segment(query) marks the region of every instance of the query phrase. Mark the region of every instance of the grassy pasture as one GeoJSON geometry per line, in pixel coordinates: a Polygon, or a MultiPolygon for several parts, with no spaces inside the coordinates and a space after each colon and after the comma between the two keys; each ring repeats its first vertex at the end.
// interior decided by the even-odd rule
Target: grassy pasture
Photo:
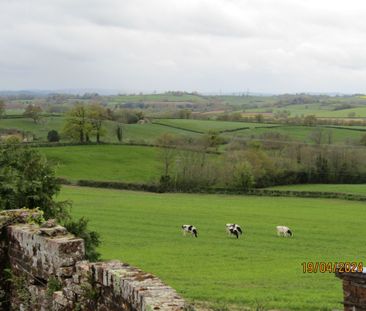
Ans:
{"type": "MultiPolygon", "coordinates": [[[[0,129],[16,129],[33,133],[39,141],[47,141],[47,135],[50,130],[56,130],[62,134],[62,130],[64,125],[65,119],[64,117],[45,117],[38,123],[34,123],[30,118],[8,119],[0,119],[0,129]]],[[[129,140],[138,141],[153,142],[161,135],[168,132],[178,136],[196,136],[200,134],[190,132],[183,130],[171,128],[156,124],[123,124],[123,137],[124,141],[129,140]]],[[[117,124],[113,121],[104,121],[104,127],[106,131],[106,135],[102,137],[102,141],[109,142],[117,142],[116,132],[115,134],[117,124]]],[[[69,140],[61,137],[63,142],[69,140]]],[[[92,140],[96,140],[93,137],[92,140]]]]}
{"type": "Polygon", "coordinates": [[[124,103],[157,102],[178,102],[176,103],[183,102],[189,102],[201,104],[205,104],[209,101],[204,97],[199,95],[187,94],[178,95],[168,94],[143,94],[139,95],[123,95],[113,96],[109,98],[109,103],[112,104],[124,103]]]}
{"type": "Polygon", "coordinates": [[[366,195],[366,185],[364,184],[301,184],[299,185],[290,185],[278,186],[266,188],[266,189],[283,190],[306,191],[314,191],[333,192],[348,193],[366,195]]]}
{"type": "MultiPolygon", "coordinates": [[[[173,134],[177,136],[187,136],[196,137],[201,134],[191,132],[184,130],[173,128],[167,127],[162,125],[149,123],[150,124],[123,124],[123,141],[130,140],[137,141],[154,142],[160,136],[165,133],[169,133],[173,134]]],[[[103,140],[113,142],[117,142],[117,138],[115,133],[116,127],[116,123],[112,121],[106,121],[107,135],[103,140]]]]}
{"type": "MultiPolygon", "coordinates": [[[[179,136],[186,136],[197,137],[202,134],[190,131],[195,131],[204,133],[210,130],[220,131],[240,129],[237,131],[223,133],[226,137],[239,136],[249,137],[253,136],[257,136],[268,131],[275,131],[288,136],[296,140],[305,141],[309,141],[309,136],[315,127],[278,125],[278,127],[266,129],[265,127],[272,127],[274,124],[269,124],[205,120],[177,119],[158,119],[155,121],[165,125],[155,124],[123,124],[123,140],[128,141],[145,142],[152,143],[160,136],[165,133],[170,133],[179,136]],[[249,129],[239,130],[245,127],[249,129]]],[[[4,119],[0,119],[0,129],[16,129],[33,133],[39,141],[46,141],[48,132],[53,129],[62,134],[62,129],[65,121],[65,117],[45,117],[38,123],[34,123],[30,118],[4,119]]],[[[333,133],[333,139],[336,143],[351,139],[359,140],[365,132],[361,130],[366,128],[366,127],[351,127],[349,130],[345,127],[339,128],[323,128],[333,133]],[[360,132],[354,129],[361,129],[360,132]]],[[[117,142],[116,132],[115,134],[117,124],[113,121],[104,121],[104,126],[106,133],[101,140],[105,142],[117,142]]],[[[68,139],[62,138],[62,141],[68,141],[68,139]]]]}
{"type": "Polygon", "coordinates": [[[24,109],[16,108],[6,108],[5,113],[7,115],[19,115],[23,113],[24,111],[24,109]]]}
{"type": "Polygon", "coordinates": [[[31,132],[38,138],[42,141],[44,141],[47,139],[47,135],[50,130],[54,130],[61,131],[64,121],[64,117],[43,117],[39,123],[35,123],[32,119],[28,118],[4,119],[0,119],[0,129],[17,129],[23,131],[31,132]]]}
{"type": "Polygon", "coordinates": [[[261,305],[268,309],[295,310],[322,310],[341,309],[342,294],[341,281],[335,277],[333,273],[303,273],[301,263],[311,261],[363,261],[366,248],[364,237],[366,233],[365,220],[365,203],[325,199],[254,197],[218,195],[163,194],[70,187],[64,187],[58,199],[71,199],[74,203],[73,214],[78,217],[87,216],[90,220],[90,226],[101,234],[103,243],[100,250],[104,259],[119,259],[157,275],[189,300],[219,302],[256,308],[261,305]],[[229,222],[236,222],[241,224],[245,232],[243,237],[238,240],[229,237],[225,234],[224,225],[229,222]],[[277,224],[288,225],[294,230],[294,237],[289,239],[277,237],[274,229],[277,224]],[[199,238],[183,237],[180,231],[181,224],[195,224],[199,230],[199,238]]]}
{"type": "Polygon", "coordinates": [[[224,103],[230,104],[232,105],[241,106],[245,108],[253,105],[257,105],[259,107],[263,106],[267,106],[275,103],[276,101],[276,97],[272,96],[235,96],[226,95],[222,96],[218,96],[214,97],[220,100],[224,103]]]}
{"type": "Polygon", "coordinates": [[[336,110],[332,111],[328,111],[322,110],[314,114],[317,116],[322,117],[348,117],[350,113],[355,113],[355,117],[366,117],[366,107],[364,106],[360,106],[362,107],[357,107],[348,109],[336,110]]]}
{"type": "Polygon", "coordinates": [[[270,112],[274,113],[278,111],[283,111],[285,110],[291,112],[291,116],[311,115],[312,114],[316,115],[324,113],[326,114],[330,112],[329,107],[327,109],[319,105],[321,104],[305,104],[301,105],[292,105],[276,108],[278,107],[263,107],[248,109],[245,110],[246,113],[255,112],[262,113],[272,111],[270,112]]]}
{"type": "Polygon", "coordinates": [[[47,147],[39,148],[40,152],[46,155],[49,160],[56,164],[57,170],[57,175],[72,180],[87,179],[107,181],[142,182],[148,182],[159,176],[158,148],[149,147],[118,145],[92,145],[88,146],[47,147]]]}
{"type": "Polygon", "coordinates": [[[304,115],[314,115],[318,117],[343,117],[347,118],[350,113],[354,113],[356,117],[366,117],[366,106],[361,106],[347,109],[337,110],[333,110],[335,106],[328,105],[330,106],[323,106],[317,103],[313,104],[291,105],[279,108],[275,107],[263,107],[248,109],[245,110],[245,112],[249,113],[253,112],[262,113],[269,111],[273,112],[286,110],[291,113],[291,117],[304,115]]]}
{"type": "MultiPolygon", "coordinates": [[[[257,137],[262,134],[266,132],[276,132],[281,134],[286,135],[295,140],[306,142],[310,142],[309,136],[315,129],[315,127],[299,126],[280,126],[278,127],[269,129],[263,128],[253,128],[246,130],[234,131],[236,132],[224,134],[226,135],[242,137],[257,137]]],[[[348,139],[352,139],[358,141],[366,133],[362,131],[356,131],[351,129],[341,128],[329,128],[323,127],[325,133],[330,132],[332,133],[332,137],[333,143],[339,143],[347,141],[348,139]]]]}

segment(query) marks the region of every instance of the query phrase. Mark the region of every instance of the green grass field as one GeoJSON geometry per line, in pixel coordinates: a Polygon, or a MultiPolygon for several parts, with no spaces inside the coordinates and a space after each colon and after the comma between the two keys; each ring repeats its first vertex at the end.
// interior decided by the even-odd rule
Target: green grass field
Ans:
{"type": "MultiPolygon", "coordinates": [[[[219,131],[232,130],[239,129],[238,131],[228,132],[220,134],[227,138],[236,137],[257,137],[266,132],[277,132],[286,135],[295,140],[306,142],[310,141],[309,136],[315,127],[278,125],[278,127],[266,129],[269,125],[271,128],[274,124],[247,123],[245,122],[233,122],[206,120],[176,119],[156,119],[156,122],[166,125],[154,124],[123,124],[123,142],[129,142],[154,143],[158,137],[165,133],[170,133],[179,136],[183,136],[198,137],[203,134],[192,132],[193,131],[204,133],[210,130],[219,131]],[[239,130],[245,127],[249,129],[239,130]]],[[[39,123],[35,123],[30,119],[25,118],[15,119],[4,119],[0,120],[0,129],[16,129],[33,133],[37,141],[42,142],[47,141],[47,135],[50,130],[56,130],[62,134],[62,130],[65,121],[64,117],[44,117],[39,123]]],[[[357,131],[345,128],[324,128],[325,132],[332,132],[334,143],[342,143],[349,140],[359,141],[362,136],[365,135],[365,131],[357,131]]],[[[117,142],[116,129],[117,124],[113,121],[104,121],[105,135],[101,139],[105,142],[117,142]]],[[[66,142],[70,139],[61,136],[61,141],[66,142]]],[[[352,129],[365,129],[365,127],[355,127],[352,129]]],[[[96,141],[93,136],[91,141],[96,141]]]]}
{"type": "MultiPolygon", "coordinates": [[[[34,123],[30,118],[8,119],[0,119],[0,129],[18,129],[18,130],[30,132],[35,135],[37,141],[43,142],[47,141],[47,135],[50,130],[57,130],[61,135],[61,141],[69,141],[69,139],[62,136],[62,130],[64,125],[65,119],[64,117],[45,117],[38,123],[34,123]]],[[[133,140],[131,141],[152,143],[160,136],[165,133],[170,133],[179,136],[196,136],[201,134],[194,133],[184,130],[176,129],[169,127],[156,124],[123,124],[123,140],[126,141],[133,140]]],[[[117,126],[116,122],[110,121],[104,121],[104,129],[106,130],[106,134],[101,139],[105,142],[117,142],[116,129],[117,126]]],[[[93,136],[91,139],[96,140],[93,136]]]]}
{"type": "Polygon", "coordinates": [[[175,102],[179,103],[180,102],[189,102],[201,104],[205,104],[208,103],[208,99],[200,95],[186,94],[179,95],[167,94],[142,94],[140,95],[123,95],[113,96],[109,98],[109,104],[115,104],[149,102],[160,102],[164,103],[175,102]]]}
{"type": "Polygon", "coordinates": [[[56,164],[58,176],[73,180],[87,179],[109,181],[140,182],[149,182],[155,179],[159,175],[158,148],[148,147],[119,145],[91,145],[89,146],[46,147],[39,148],[40,152],[46,155],[49,160],[56,164]]]}
{"type": "Polygon", "coordinates": [[[324,107],[319,104],[304,104],[302,105],[291,105],[283,107],[278,108],[274,107],[266,107],[260,108],[246,109],[245,112],[256,112],[261,113],[265,112],[272,111],[272,113],[279,111],[287,110],[291,113],[291,117],[297,116],[308,115],[314,115],[318,117],[342,117],[346,118],[350,116],[351,113],[355,117],[366,117],[366,107],[362,106],[353,108],[338,110],[333,110],[335,106],[324,106],[324,107]]]}
{"type": "MultiPolygon", "coordinates": [[[[0,119],[0,129],[16,129],[23,131],[30,132],[35,135],[36,140],[43,142],[47,140],[47,135],[50,130],[57,130],[61,135],[65,120],[63,117],[44,117],[40,122],[36,123],[32,120],[28,118],[6,119],[0,119]]],[[[176,129],[156,124],[123,124],[123,137],[124,141],[132,140],[137,141],[153,142],[161,135],[168,132],[178,136],[195,136],[200,135],[184,130],[176,129]]],[[[102,137],[102,141],[109,142],[117,142],[117,138],[115,133],[117,124],[112,121],[104,121],[104,127],[107,133],[102,137]]],[[[70,141],[66,137],[61,137],[61,141],[70,141]]]]}
{"type": "Polygon", "coordinates": [[[157,275],[189,300],[217,302],[257,308],[289,310],[324,310],[341,309],[342,294],[341,281],[331,273],[303,273],[301,263],[311,261],[363,261],[366,248],[364,238],[366,231],[364,214],[366,207],[365,203],[326,199],[281,198],[214,195],[172,194],[161,194],[72,187],[64,187],[58,199],[70,199],[75,203],[72,212],[76,217],[87,216],[90,220],[90,227],[100,233],[103,243],[100,250],[104,259],[119,259],[157,275]],[[245,232],[243,237],[237,240],[226,235],[224,227],[229,221],[241,224],[245,232]],[[275,225],[289,225],[295,233],[293,238],[281,238],[276,236],[275,225]],[[199,229],[199,237],[182,236],[180,229],[181,224],[194,224],[199,229]]]}
{"type": "MultiPolygon", "coordinates": [[[[201,134],[191,132],[184,130],[169,127],[157,124],[147,123],[149,124],[123,124],[123,140],[126,141],[132,140],[138,142],[147,142],[154,143],[158,137],[166,133],[169,133],[178,136],[185,136],[196,137],[201,134]]],[[[116,122],[109,121],[105,123],[108,131],[106,136],[102,139],[111,142],[117,142],[117,138],[115,132],[116,126],[116,122]]]]}
{"type": "MultiPolygon", "coordinates": [[[[254,128],[246,130],[237,131],[232,133],[226,133],[225,135],[235,136],[240,137],[256,137],[267,132],[276,132],[281,134],[286,135],[292,139],[304,142],[311,142],[310,135],[315,129],[315,127],[299,126],[280,126],[278,127],[269,129],[263,128],[254,128]]],[[[323,139],[327,140],[326,136],[328,132],[332,132],[332,143],[343,143],[350,139],[355,141],[359,141],[362,136],[365,135],[365,132],[346,129],[344,128],[340,129],[332,128],[328,128],[324,127],[323,129],[325,134],[323,139]]]]}
{"type": "Polygon", "coordinates": [[[302,184],[298,185],[290,185],[278,186],[266,188],[266,189],[283,190],[306,191],[316,191],[333,192],[348,193],[366,195],[366,184],[302,184]]]}
{"type": "Polygon", "coordinates": [[[9,108],[11,109],[6,108],[5,113],[7,115],[19,115],[23,113],[24,111],[24,109],[16,108],[9,108]]]}
{"type": "Polygon", "coordinates": [[[31,132],[35,135],[37,140],[43,141],[47,141],[47,135],[50,130],[56,130],[60,132],[63,126],[64,118],[62,117],[44,117],[40,122],[36,123],[31,119],[27,118],[11,119],[0,119],[0,129],[17,129],[21,131],[31,132]]]}

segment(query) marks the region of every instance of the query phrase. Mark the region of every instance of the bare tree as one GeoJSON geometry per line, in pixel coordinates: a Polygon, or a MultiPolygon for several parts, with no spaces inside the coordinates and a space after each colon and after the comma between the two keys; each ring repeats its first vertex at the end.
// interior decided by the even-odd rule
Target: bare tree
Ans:
{"type": "Polygon", "coordinates": [[[322,128],[318,127],[317,127],[310,133],[309,138],[314,144],[320,145],[322,143],[324,134],[324,130],[322,128]]]}

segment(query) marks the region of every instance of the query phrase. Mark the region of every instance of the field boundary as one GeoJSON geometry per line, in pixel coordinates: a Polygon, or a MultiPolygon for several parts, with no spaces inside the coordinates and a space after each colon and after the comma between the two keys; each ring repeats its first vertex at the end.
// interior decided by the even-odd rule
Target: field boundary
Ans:
{"type": "Polygon", "coordinates": [[[363,129],[359,128],[352,128],[341,126],[328,126],[325,125],[321,127],[328,128],[337,129],[348,130],[355,131],[366,132],[366,128],[363,129]]]}
{"type": "Polygon", "coordinates": [[[153,120],[152,124],[155,124],[168,127],[177,129],[189,132],[201,134],[205,134],[205,132],[198,131],[196,130],[189,129],[177,126],[166,124],[154,121],[153,120]]]}
{"type": "MultiPolygon", "coordinates": [[[[11,115],[4,115],[3,114],[2,119],[30,119],[29,117],[25,116],[22,114],[15,114],[11,115]]],[[[56,117],[61,117],[64,115],[60,114],[40,114],[41,118],[56,117]]]]}
{"type": "MultiPolygon", "coordinates": [[[[209,132],[206,132],[190,129],[177,126],[168,124],[165,124],[158,121],[152,121],[152,124],[155,124],[172,128],[186,131],[201,134],[205,134],[209,132]]],[[[216,131],[221,134],[222,133],[226,133],[252,129],[251,127],[246,126],[245,127],[241,127],[230,129],[226,129],[216,131]]],[[[278,124],[270,126],[257,126],[259,127],[254,126],[253,129],[262,128],[271,128],[280,127],[284,125],[278,124]]],[[[220,121],[216,120],[216,121],[221,122],[233,122],[231,121],[220,121]]],[[[201,121],[212,121],[210,120],[198,120],[201,121]]],[[[173,120],[183,120],[181,119],[170,119],[173,120]]],[[[252,123],[248,122],[242,122],[244,123],[252,123]]],[[[234,121],[236,122],[240,122],[242,121],[234,121]]],[[[252,122],[253,124],[257,122],[252,122]]],[[[193,119],[191,120],[195,120],[197,119],[193,119]]],[[[257,123],[258,125],[259,124],[261,123],[257,123]]]]}
{"type": "Polygon", "coordinates": [[[159,193],[193,193],[216,194],[241,195],[266,196],[279,197],[288,197],[311,198],[320,198],[339,199],[357,201],[366,201],[366,195],[355,194],[342,192],[312,191],[275,190],[265,189],[252,189],[244,191],[239,189],[221,188],[205,188],[194,190],[179,191],[174,189],[167,189],[157,184],[131,183],[126,182],[110,181],[82,180],[72,181],[63,178],[59,178],[60,182],[65,185],[110,189],[125,190],[150,192],[159,193]]]}
{"type": "MultiPolygon", "coordinates": [[[[182,150],[195,151],[192,149],[188,148],[184,148],[180,146],[173,146],[144,143],[122,142],[123,143],[103,142],[96,143],[98,142],[81,143],[77,142],[78,143],[28,143],[29,147],[35,147],[33,148],[40,147],[38,148],[47,147],[52,147],[85,146],[132,146],[137,147],[158,148],[162,148],[182,150]]],[[[221,153],[220,151],[206,150],[205,153],[208,154],[213,154],[220,155],[221,153]]],[[[23,143],[19,145],[26,144],[27,143],[23,143]]]]}
{"type": "Polygon", "coordinates": [[[314,198],[331,198],[349,200],[362,201],[366,201],[366,195],[362,195],[343,192],[337,192],[315,191],[304,191],[282,190],[257,189],[251,189],[245,193],[249,195],[264,196],[282,196],[291,197],[314,198]]]}

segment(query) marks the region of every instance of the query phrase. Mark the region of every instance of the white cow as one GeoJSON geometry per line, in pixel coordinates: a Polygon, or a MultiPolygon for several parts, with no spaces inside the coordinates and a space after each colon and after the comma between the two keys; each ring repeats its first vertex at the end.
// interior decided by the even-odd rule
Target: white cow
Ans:
{"type": "Polygon", "coordinates": [[[293,236],[293,234],[291,230],[286,226],[276,226],[277,234],[278,236],[291,237],[293,236]]]}
{"type": "Polygon", "coordinates": [[[192,236],[198,237],[198,232],[196,227],[192,225],[182,225],[183,235],[186,235],[187,232],[192,234],[192,236]]]}
{"type": "Polygon", "coordinates": [[[241,227],[237,224],[226,224],[226,230],[229,235],[235,235],[238,239],[240,234],[241,235],[243,233],[241,227]]]}

